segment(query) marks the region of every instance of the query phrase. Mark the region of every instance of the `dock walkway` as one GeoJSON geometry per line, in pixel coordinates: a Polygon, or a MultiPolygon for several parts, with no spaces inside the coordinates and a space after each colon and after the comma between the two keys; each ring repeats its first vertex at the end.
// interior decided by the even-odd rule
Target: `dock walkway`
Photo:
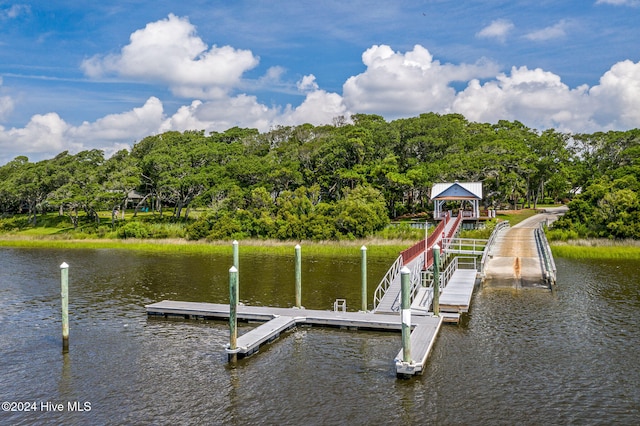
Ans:
{"type": "MultiPolygon", "coordinates": [[[[227,348],[228,353],[237,353],[239,358],[248,356],[258,351],[261,346],[274,340],[284,332],[296,326],[304,325],[333,327],[353,329],[402,331],[401,315],[382,315],[365,312],[341,312],[290,308],[260,307],[239,305],[237,309],[238,320],[263,322],[265,323],[240,336],[237,343],[237,350],[231,351],[227,348]]],[[[176,301],[165,300],[145,306],[148,316],[153,317],[175,317],[187,319],[205,319],[224,320],[229,318],[229,305],[209,303],[176,301]]],[[[417,360],[410,364],[415,371],[420,371],[437,335],[443,318],[432,316],[421,316],[412,318],[412,359],[417,360]]]]}
{"type": "MultiPolygon", "coordinates": [[[[402,317],[400,313],[400,270],[404,265],[412,271],[412,302],[409,319],[412,331],[409,339],[410,359],[405,363],[402,349],[394,359],[397,374],[402,376],[422,373],[428,357],[443,322],[458,322],[461,314],[469,310],[478,272],[474,263],[473,269],[458,269],[460,256],[454,258],[441,274],[439,304],[440,316],[434,316],[430,308],[433,297],[433,287],[422,287],[421,282],[415,279],[433,260],[427,256],[434,245],[445,238],[451,246],[452,237],[460,223],[458,219],[425,243],[406,249],[412,253],[408,257],[400,256],[389,271],[378,288],[385,293],[374,297],[374,310],[370,312],[355,312],[310,310],[299,308],[262,307],[239,305],[236,312],[238,320],[263,322],[258,326],[238,337],[236,347],[233,351],[227,344],[226,351],[230,358],[243,358],[259,351],[262,346],[276,339],[283,333],[297,326],[306,325],[371,330],[386,330],[402,332],[402,317]]],[[[521,223],[497,239],[495,246],[486,246],[480,270],[485,272],[485,280],[504,279],[504,269],[509,279],[516,275],[520,283],[525,283],[530,270],[538,270],[534,275],[539,280],[541,263],[534,233],[542,220],[554,220],[558,214],[552,213],[546,216],[539,215],[521,223]],[[488,248],[491,252],[490,260],[485,263],[488,248]]],[[[229,320],[230,305],[221,304],[165,300],[145,306],[148,317],[229,320]]],[[[469,249],[470,242],[459,240],[457,248],[451,248],[453,253],[479,255],[474,242],[469,249]]]]}
{"type": "Polygon", "coordinates": [[[396,367],[396,373],[400,375],[411,375],[422,374],[428,356],[432,348],[439,330],[442,320],[435,328],[431,326],[426,326],[422,324],[415,326],[411,334],[410,346],[411,362],[403,362],[403,350],[401,349],[394,360],[396,367]]]}
{"type": "Polygon", "coordinates": [[[477,270],[473,269],[457,269],[452,275],[447,284],[440,294],[439,303],[440,312],[461,313],[468,312],[476,280],[477,270]]]}
{"type": "MultiPolygon", "coordinates": [[[[405,262],[401,265],[412,271],[419,271],[430,267],[433,261],[430,256],[425,262],[424,252],[430,252],[433,246],[441,243],[444,238],[449,238],[456,233],[461,222],[458,217],[456,220],[451,219],[444,224],[442,233],[438,232],[430,242],[428,247],[422,249],[422,253],[405,262]]],[[[384,293],[378,304],[374,307],[374,312],[381,314],[391,314],[400,312],[400,302],[401,280],[399,268],[394,268],[397,269],[395,276],[393,277],[389,286],[384,293]]],[[[416,273],[412,272],[412,279],[417,279],[416,273]]]]}

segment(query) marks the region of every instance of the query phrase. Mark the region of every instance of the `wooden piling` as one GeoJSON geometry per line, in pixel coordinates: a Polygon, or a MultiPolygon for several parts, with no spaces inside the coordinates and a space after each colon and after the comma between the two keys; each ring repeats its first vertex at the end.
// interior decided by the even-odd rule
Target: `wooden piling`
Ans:
{"type": "Polygon", "coordinates": [[[406,266],[401,269],[401,302],[402,338],[403,362],[407,363],[411,362],[411,344],[410,340],[411,328],[411,313],[410,290],[410,277],[411,271],[406,266]]]}
{"type": "Polygon", "coordinates": [[[367,248],[363,245],[361,248],[361,310],[366,313],[367,310],[367,248]]]}
{"type": "Polygon", "coordinates": [[[63,353],[67,353],[69,349],[69,332],[68,309],[68,271],[69,265],[65,263],[60,264],[61,272],[61,294],[62,316],[62,347],[63,353]]]}

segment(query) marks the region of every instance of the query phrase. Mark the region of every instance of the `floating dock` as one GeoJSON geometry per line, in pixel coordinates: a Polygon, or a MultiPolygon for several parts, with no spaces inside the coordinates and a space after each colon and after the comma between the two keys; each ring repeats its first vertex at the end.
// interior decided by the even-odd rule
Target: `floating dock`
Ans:
{"type": "Polygon", "coordinates": [[[442,291],[439,300],[439,306],[441,313],[457,313],[459,314],[468,312],[471,302],[472,295],[475,287],[477,272],[475,269],[457,269],[450,278],[446,286],[442,291]]]}
{"type": "MultiPolygon", "coordinates": [[[[237,316],[240,321],[256,321],[265,323],[238,337],[236,350],[231,350],[227,344],[226,350],[229,355],[237,354],[238,358],[249,356],[259,351],[260,347],[275,340],[284,332],[298,326],[317,326],[384,331],[401,331],[402,326],[400,314],[384,315],[366,312],[353,312],[313,310],[292,308],[261,307],[238,305],[237,316]]],[[[402,363],[402,350],[395,359],[397,373],[405,375],[421,374],[443,321],[443,317],[431,316],[413,316],[412,321],[411,346],[412,361],[408,363],[402,363]]],[[[145,306],[147,315],[151,317],[224,320],[229,318],[229,305],[221,304],[165,300],[145,306]]]]}

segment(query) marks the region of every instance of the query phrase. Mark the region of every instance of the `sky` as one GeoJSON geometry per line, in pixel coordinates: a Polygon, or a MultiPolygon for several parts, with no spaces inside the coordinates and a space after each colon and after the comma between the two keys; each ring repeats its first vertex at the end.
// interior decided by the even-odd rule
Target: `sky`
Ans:
{"type": "Polygon", "coordinates": [[[331,124],[336,117],[360,113],[381,115],[389,121],[429,112],[463,114],[469,121],[495,123],[499,120],[519,121],[531,129],[579,133],[640,128],[640,0],[542,0],[318,1],[121,0],[117,1],[69,0],[0,1],[0,166],[22,154],[33,162],[53,157],[66,149],[73,154],[86,149],[102,149],[107,157],[149,136],[171,130],[223,131],[234,126],[253,128],[265,132],[278,126],[331,124]]]}

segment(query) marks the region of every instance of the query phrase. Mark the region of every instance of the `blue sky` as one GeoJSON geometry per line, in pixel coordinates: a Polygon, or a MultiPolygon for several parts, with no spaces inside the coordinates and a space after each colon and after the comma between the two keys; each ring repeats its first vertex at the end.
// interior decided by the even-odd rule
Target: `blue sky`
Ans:
{"type": "Polygon", "coordinates": [[[22,2],[0,0],[0,165],[21,154],[33,161],[51,157],[64,150],[104,149],[107,156],[151,134],[172,130],[200,129],[222,131],[232,126],[255,127],[264,132],[277,125],[328,124],[335,116],[357,113],[379,114],[390,120],[427,112],[460,113],[472,121],[518,120],[537,130],[550,128],[575,133],[640,128],[640,0],[522,1],[467,1],[443,0],[421,1],[199,1],[125,0],[116,2],[67,0],[22,2]]]}

